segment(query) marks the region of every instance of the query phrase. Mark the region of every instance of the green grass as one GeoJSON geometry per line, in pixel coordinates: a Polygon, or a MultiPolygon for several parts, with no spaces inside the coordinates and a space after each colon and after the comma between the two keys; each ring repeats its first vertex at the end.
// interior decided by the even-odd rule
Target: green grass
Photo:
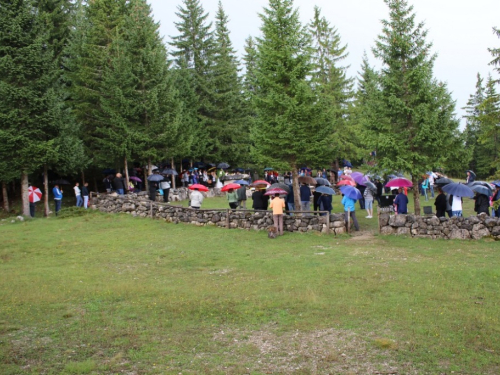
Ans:
{"type": "MultiPolygon", "coordinates": [[[[326,236],[315,234],[288,234],[275,240],[269,240],[266,233],[172,224],[122,215],[112,215],[68,210],[60,218],[38,219],[0,225],[0,368],[1,374],[207,374],[307,374],[388,372],[386,362],[396,367],[399,373],[426,373],[498,374],[500,367],[499,315],[500,254],[497,243],[489,241],[451,241],[372,236],[358,238],[326,236]]],[[[216,205],[225,203],[220,199],[204,201],[216,205]]]]}

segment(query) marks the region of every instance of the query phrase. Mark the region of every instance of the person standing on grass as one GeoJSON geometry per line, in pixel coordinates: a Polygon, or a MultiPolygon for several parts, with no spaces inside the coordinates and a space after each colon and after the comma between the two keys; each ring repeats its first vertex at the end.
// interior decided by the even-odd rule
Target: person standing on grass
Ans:
{"type": "Polygon", "coordinates": [[[403,193],[403,189],[399,187],[398,192],[398,194],[395,199],[394,202],[395,210],[396,214],[407,214],[408,210],[407,206],[409,201],[408,200],[407,196],[403,193]]]}
{"type": "Polygon", "coordinates": [[[424,180],[422,183],[422,191],[424,192],[425,200],[426,201],[428,201],[428,193],[427,191],[429,187],[429,180],[426,176],[424,180]]]}
{"type": "Polygon", "coordinates": [[[486,213],[489,217],[489,199],[485,194],[481,194],[477,193],[476,194],[474,198],[475,201],[474,210],[477,214],[484,213],[486,213]]]}
{"type": "Polygon", "coordinates": [[[447,209],[447,198],[441,187],[438,187],[438,194],[435,200],[436,216],[439,217],[445,217],[445,216],[447,209]]]}
{"type": "Polygon", "coordinates": [[[55,207],[55,212],[56,216],[57,216],[61,208],[62,202],[63,194],[62,190],[59,189],[59,185],[57,184],[54,185],[53,191],[55,207]]]}
{"type": "Polygon", "coordinates": [[[81,193],[83,197],[83,206],[86,210],[88,207],[89,195],[88,182],[85,182],[83,185],[81,193]]]}
{"type": "Polygon", "coordinates": [[[190,207],[196,209],[200,209],[204,198],[203,194],[197,189],[195,189],[191,192],[190,197],[190,207]]]}
{"type": "Polygon", "coordinates": [[[306,183],[303,183],[300,187],[301,210],[306,212],[311,210],[310,209],[310,203],[311,191],[309,187],[306,183]]]}
{"type": "Polygon", "coordinates": [[[238,207],[238,196],[237,192],[233,189],[229,189],[227,194],[227,198],[229,202],[229,205],[231,209],[237,209],[238,207]]]}
{"type": "Polygon", "coordinates": [[[349,214],[354,224],[356,232],[357,231],[359,231],[359,226],[355,213],[355,206],[356,200],[355,200],[344,195],[341,202],[344,207],[345,217],[345,222],[347,226],[349,214]]]}
{"type": "Polygon", "coordinates": [[[125,193],[125,183],[122,177],[122,175],[121,173],[117,173],[115,178],[113,180],[113,184],[116,191],[118,195],[124,195],[125,193]]]}
{"type": "Polygon", "coordinates": [[[81,195],[81,191],[79,187],[79,183],[77,182],[76,181],[74,188],[73,188],[75,192],[76,200],[76,207],[80,207],[83,206],[83,200],[81,195]]]}
{"type": "MultiPolygon", "coordinates": [[[[332,208],[332,196],[327,194],[323,194],[319,197],[318,202],[319,210],[322,211],[328,211],[330,215],[331,214],[332,208]]],[[[322,214],[320,215],[324,216],[327,214],[322,214]]]]}
{"type": "Polygon", "coordinates": [[[273,211],[273,217],[274,227],[276,228],[278,235],[282,236],[283,234],[283,210],[285,207],[285,201],[279,197],[279,196],[278,192],[273,199],[270,204],[270,207],[273,211]]]}
{"type": "Polygon", "coordinates": [[[247,186],[243,185],[238,189],[236,190],[238,198],[238,207],[242,209],[246,209],[247,194],[246,193],[246,187],[247,186]]]}
{"type": "Polygon", "coordinates": [[[365,217],[371,219],[373,216],[373,203],[374,199],[372,190],[370,188],[366,187],[363,194],[365,202],[365,208],[367,212],[368,215],[365,217]]]}
{"type": "Polygon", "coordinates": [[[450,198],[449,198],[451,206],[452,213],[452,217],[461,217],[462,215],[462,197],[458,196],[450,195],[450,198]]]}
{"type": "Polygon", "coordinates": [[[163,191],[163,199],[165,203],[168,203],[169,191],[171,187],[170,182],[166,179],[160,182],[160,187],[163,191]]]}

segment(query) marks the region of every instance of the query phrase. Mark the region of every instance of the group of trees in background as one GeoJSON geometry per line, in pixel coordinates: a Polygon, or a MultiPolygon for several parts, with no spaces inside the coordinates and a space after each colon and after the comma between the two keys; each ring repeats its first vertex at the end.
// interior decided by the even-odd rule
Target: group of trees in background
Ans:
{"type": "MultiPolygon", "coordinates": [[[[173,165],[183,158],[213,162],[226,161],[234,165],[272,165],[276,168],[295,171],[302,165],[326,166],[341,158],[360,160],[376,149],[378,169],[402,170],[413,174],[414,182],[429,169],[441,168],[449,172],[462,174],[465,169],[474,168],[479,176],[486,177],[498,172],[500,107],[495,81],[490,77],[486,83],[478,75],[478,85],[467,106],[467,125],[463,134],[454,113],[454,102],[445,84],[433,76],[434,56],[422,23],[417,23],[413,9],[406,0],[386,0],[390,13],[372,50],[382,68],[376,69],[364,58],[356,85],[342,64],[348,52],[336,28],[315,7],[313,19],[306,25],[302,24],[291,0],[271,0],[261,14],[261,36],[247,38],[243,59],[239,60],[231,42],[227,16],[220,2],[213,25],[199,0],[184,0],[175,16],[177,32],[165,46],[146,0],[14,0],[0,3],[0,143],[0,179],[3,187],[4,207],[8,204],[6,183],[21,180],[24,212],[28,212],[27,192],[29,175],[43,172],[45,180],[45,198],[49,195],[47,177],[50,171],[69,176],[115,166],[127,173],[130,161],[148,165],[168,160],[173,165]]],[[[499,65],[500,49],[491,49],[495,64],[499,65]]]]}

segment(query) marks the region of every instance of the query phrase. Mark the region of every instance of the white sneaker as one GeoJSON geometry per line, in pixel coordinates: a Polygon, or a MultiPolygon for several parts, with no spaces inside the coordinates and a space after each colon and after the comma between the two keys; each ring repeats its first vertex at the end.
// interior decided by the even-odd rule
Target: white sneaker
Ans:
{"type": "Polygon", "coordinates": [[[374,217],[370,216],[368,216],[369,219],[370,217],[370,219],[374,217]]]}
{"type": "Polygon", "coordinates": [[[371,216],[367,216],[364,218],[371,218],[371,216]]]}

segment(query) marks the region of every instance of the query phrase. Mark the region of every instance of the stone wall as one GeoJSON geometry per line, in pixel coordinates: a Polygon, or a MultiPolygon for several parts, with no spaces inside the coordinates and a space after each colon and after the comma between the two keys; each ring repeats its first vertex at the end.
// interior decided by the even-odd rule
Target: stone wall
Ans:
{"type": "MultiPolygon", "coordinates": [[[[114,194],[99,194],[92,197],[91,207],[107,213],[124,213],[140,217],[152,217],[174,223],[188,223],[200,226],[212,226],[258,230],[266,230],[273,225],[272,211],[234,210],[199,210],[162,203],[157,201],[153,202],[148,199],[147,195],[139,194],[118,195],[114,194]]],[[[305,216],[284,216],[284,231],[293,232],[317,232],[335,234],[342,234],[346,232],[343,214],[333,214],[328,217],[315,215],[305,216]]]]}
{"type": "Polygon", "coordinates": [[[497,240],[500,240],[500,219],[490,217],[485,214],[481,214],[476,216],[464,217],[440,218],[433,216],[399,215],[391,215],[387,213],[382,213],[379,217],[380,233],[386,235],[392,234],[407,235],[414,237],[431,238],[458,239],[480,239],[484,237],[492,237],[497,240]]]}

